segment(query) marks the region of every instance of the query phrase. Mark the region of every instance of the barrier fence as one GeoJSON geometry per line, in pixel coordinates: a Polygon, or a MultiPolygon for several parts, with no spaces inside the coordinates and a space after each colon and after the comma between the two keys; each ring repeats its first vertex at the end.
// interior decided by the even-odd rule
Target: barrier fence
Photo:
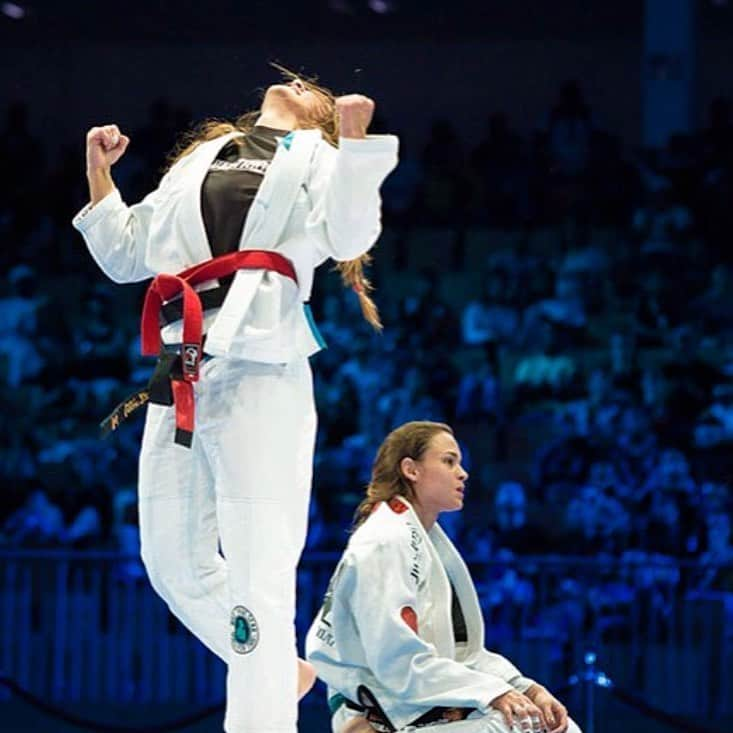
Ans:
{"type": "MultiPolygon", "coordinates": [[[[567,690],[577,708],[572,712],[591,733],[604,698],[610,696],[678,730],[699,731],[713,730],[704,723],[733,717],[733,595],[709,589],[711,573],[730,572],[733,568],[667,560],[629,562],[612,558],[527,557],[498,562],[469,558],[486,619],[487,646],[508,656],[524,672],[555,690],[567,690]]],[[[63,716],[64,705],[83,703],[196,704],[199,718],[220,709],[224,686],[225,667],[176,621],[150,587],[137,559],[106,552],[65,553],[33,551],[0,552],[0,677],[7,694],[24,695],[28,701],[63,716]]],[[[300,639],[317,611],[338,555],[311,552],[300,566],[297,622],[300,639]]],[[[175,730],[189,719],[145,730],[175,730]]]]}

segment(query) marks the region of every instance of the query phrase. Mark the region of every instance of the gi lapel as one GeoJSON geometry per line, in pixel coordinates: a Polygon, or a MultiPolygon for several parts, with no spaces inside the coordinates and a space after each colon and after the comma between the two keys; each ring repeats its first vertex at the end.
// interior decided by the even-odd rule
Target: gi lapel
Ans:
{"type": "Polygon", "coordinates": [[[484,628],[483,619],[476,591],[468,569],[458,551],[440,526],[436,523],[430,531],[430,536],[436,551],[448,576],[452,582],[462,608],[466,625],[468,644],[466,651],[466,656],[470,655],[483,648],[484,642],[484,628]]]}
{"type": "Polygon", "coordinates": [[[187,264],[192,265],[210,259],[212,255],[205,230],[201,206],[201,191],[204,179],[213,161],[225,144],[242,133],[234,132],[201,144],[192,154],[193,158],[184,172],[187,182],[178,214],[181,223],[180,229],[185,235],[191,246],[192,261],[187,264]]]}
{"type": "Polygon", "coordinates": [[[421,536],[431,558],[431,567],[430,576],[428,580],[433,608],[430,620],[433,629],[434,643],[439,655],[454,659],[455,649],[451,610],[451,594],[449,581],[440,557],[431,539],[432,531],[428,534],[411,505],[401,497],[399,497],[410,509],[405,515],[421,536]]]}
{"type": "Polygon", "coordinates": [[[315,146],[321,139],[320,130],[299,130],[290,133],[280,140],[274,158],[266,173],[251,207],[244,227],[239,249],[276,249],[301,186],[306,178],[315,146]]]}

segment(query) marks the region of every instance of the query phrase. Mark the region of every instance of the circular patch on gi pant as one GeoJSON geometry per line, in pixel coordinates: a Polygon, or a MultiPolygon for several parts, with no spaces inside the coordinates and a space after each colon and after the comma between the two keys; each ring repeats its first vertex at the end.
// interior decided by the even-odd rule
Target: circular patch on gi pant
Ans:
{"type": "Polygon", "coordinates": [[[231,638],[232,647],[235,652],[241,654],[245,654],[251,652],[256,646],[259,640],[259,629],[258,624],[253,614],[245,606],[235,606],[231,613],[230,623],[232,627],[231,638]]]}

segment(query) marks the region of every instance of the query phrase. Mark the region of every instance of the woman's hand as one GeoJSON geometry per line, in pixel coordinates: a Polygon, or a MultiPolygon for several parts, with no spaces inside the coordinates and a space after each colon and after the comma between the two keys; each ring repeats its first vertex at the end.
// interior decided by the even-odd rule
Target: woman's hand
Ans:
{"type": "Polygon", "coordinates": [[[374,101],[366,96],[358,94],[351,94],[336,98],[335,102],[339,120],[339,128],[340,136],[346,138],[362,139],[366,137],[366,131],[372,119],[375,107],[374,101]]]}
{"type": "Polygon", "coordinates": [[[127,136],[121,134],[117,125],[107,125],[91,128],[87,134],[86,146],[87,176],[89,186],[90,200],[93,206],[114,190],[115,186],[111,176],[111,168],[122,156],[126,150],[130,140],[127,136]]]}
{"type": "Polygon", "coordinates": [[[491,707],[502,713],[510,730],[514,730],[515,725],[524,733],[541,733],[545,727],[545,723],[540,708],[536,705],[524,694],[514,691],[509,691],[491,701],[491,707]]]}
{"type": "Polygon", "coordinates": [[[567,709],[545,688],[540,685],[535,684],[525,692],[525,696],[529,698],[541,711],[544,721],[548,733],[564,733],[568,725],[568,718],[567,709]]]}
{"type": "Polygon", "coordinates": [[[113,124],[99,127],[93,127],[88,131],[86,140],[87,172],[91,173],[103,170],[109,170],[124,154],[130,141],[129,137],[121,134],[118,126],[113,124]]]}

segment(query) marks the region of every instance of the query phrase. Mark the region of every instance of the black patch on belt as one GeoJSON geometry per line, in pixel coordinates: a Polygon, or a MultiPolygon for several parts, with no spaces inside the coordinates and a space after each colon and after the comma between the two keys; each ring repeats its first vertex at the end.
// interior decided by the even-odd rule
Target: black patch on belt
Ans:
{"type": "MultiPolygon", "coordinates": [[[[161,350],[154,371],[145,388],[137,391],[127,397],[115,407],[111,413],[100,423],[101,436],[105,437],[115,430],[139,408],[148,403],[169,406],[173,405],[173,395],[170,383],[172,379],[182,377],[181,359],[180,354],[175,351],[161,350]]],[[[179,431],[186,434],[180,436],[176,435],[176,441],[190,448],[192,436],[186,431],[179,431]]]]}

